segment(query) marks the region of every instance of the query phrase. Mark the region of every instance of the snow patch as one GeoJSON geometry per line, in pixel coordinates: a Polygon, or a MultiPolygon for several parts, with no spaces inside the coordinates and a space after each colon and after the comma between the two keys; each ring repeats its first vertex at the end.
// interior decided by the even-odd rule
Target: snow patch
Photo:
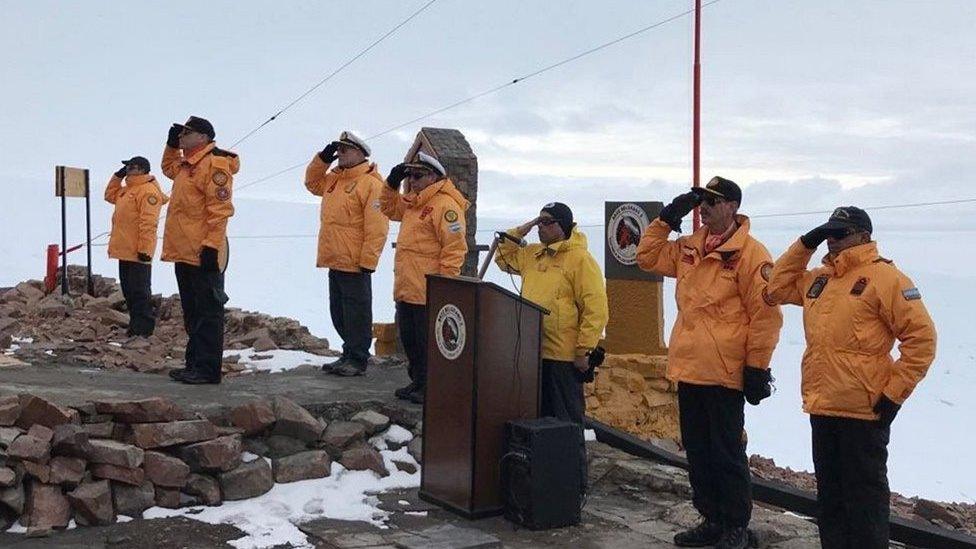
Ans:
{"type": "Polygon", "coordinates": [[[258,352],[251,348],[239,350],[224,350],[224,357],[240,355],[238,363],[244,366],[246,370],[274,373],[291,370],[303,366],[311,365],[317,367],[335,359],[331,357],[325,357],[301,351],[280,349],[258,352]],[[252,356],[269,357],[257,359],[249,358],[252,356]]]}

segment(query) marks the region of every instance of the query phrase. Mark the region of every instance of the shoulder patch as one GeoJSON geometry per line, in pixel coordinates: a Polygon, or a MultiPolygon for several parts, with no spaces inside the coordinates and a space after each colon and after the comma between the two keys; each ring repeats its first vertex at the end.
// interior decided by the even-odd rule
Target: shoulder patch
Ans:
{"type": "Polygon", "coordinates": [[[211,179],[214,184],[218,186],[222,186],[226,185],[229,180],[229,175],[225,172],[221,170],[215,170],[212,175],[211,179]]]}
{"type": "Polygon", "coordinates": [[[819,275],[813,282],[809,288],[806,297],[811,299],[815,299],[819,297],[823,291],[824,288],[829,281],[829,277],[826,275],[819,275]]]}
{"type": "Polygon", "coordinates": [[[909,288],[902,291],[902,294],[905,300],[920,300],[921,296],[920,292],[917,287],[912,287],[914,288],[909,288]]]}
{"type": "Polygon", "coordinates": [[[767,282],[769,282],[773,268],[773,263],[766,261],[768,262],[764,262],[760,268],[760,273],[762,278],[767,282]]]}
{"type": "Polygon", "coordinates": [[[226,201],[230,199],[231,193],[226,187],[222,186],[217,189],[215,194],[216,198],[222,201],[226,201]]]}
{"type": "Polygon", "coordinates": [[[447,210],[444,214],[444,218],[447,222],[452,223],[456,222],[458,219],[458,213],[454,210],[447,210]]]}
{"type": "Polygon", "coordinates": [[[215,156],[228,157],[236,158],[238,155],[232,152],[228,151],[216,147],[211,151],[215,156]]]}
{"type": "Polygon", "coordinates": [[[158,198],[155,195],[151,194],[147,197],[147,201],[149,205],[155,206],[159,202],[158,198]]]}

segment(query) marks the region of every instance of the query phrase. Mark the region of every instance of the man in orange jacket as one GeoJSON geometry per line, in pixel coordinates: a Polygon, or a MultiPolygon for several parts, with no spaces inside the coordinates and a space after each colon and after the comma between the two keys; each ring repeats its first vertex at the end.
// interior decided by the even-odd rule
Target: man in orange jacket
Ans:
{"type": "Polygon", "coordinates": [[[936,351],[936,330],[915,285],[888,260],[879,256],[876,243],[871,240],[873,225],[865,210],[853,206],[837,208],[826,222],[802,236],[775,263],[767,292],[775,302],[802,305],[807,346],[802,361],[802,396],[804,412],[810,414],[813,454],[820,511],[818,526],[823,548],[888,548],[889,533],[889,492],[886,461],[891,424],[900,408],[930,367],[936,351]],[[806,270],[813,253],[826,240],[829,252],[818,269],[806,270]],[[896,339],[899,343],[900,358],[893,360],[890,354],[896,339]]]}
{"type": "Polygon", "coordinates": [[[714,545],[724,549],[742,549],[749,543],[748,524],[751,517],[751,482],[744,440],[744,399],[755,405],[770,393],[768,366],[782,326],[782,314],[765,292],[772,265],[767,249],[749,233],[750,219],[737,213],[742,199],[740,187],[730,180],[715,176],[704,188],[697,188],[674,199],[646,229],[637,249],[637,260],[641,269],[676,278],[678,314],[669,342],[667,376],[678,385],[681,436],[689,464],[689,478],[693,491],[693,503],[704,518],[696,528],[675,535],[674,542],[678,546],[699,547],[714,545]],[[700,204],[703,227],[691,235],[668,241],[670,231],[680,231],[681,219],[700,204]]]}
{"type": "Polygon", "coordinates": [[[396,397],[418,403],[424,402],[426,385],[427,359],[426,274],[459,275],[467,250],[465,215],[469,203],[458,190],[439,161],[426,153],[419,152],[412,162],[398,164],[391,170],[381,196],[381,210],[391,220],[401,223],[396,245],[394,275],[394,296],[396,307],[396,320],[403,346],[408,358],[411,383],[395,391],[396,397]],[[409,183],[403,194],[399,191],[404,179],[409,183]]]}
{"type": "Polygon", "coordinates": [[[336,361],[323,366],[323,371],[344,376],[364,375],[366,369],[372,335],[372,308],[371,275],[375,270],[388,234],[389,221],[380,210],[380,194],[385,185],[376,165],[367,161],[371,151],[367,144],[352,132],[343,131],[339,137],[314,156],[306,170],[305,185],[312,194],[321,197],[317,267],[328,269],[330,311],[333,324],[343,341],[342,356],[336,361]],[[329,167],[337,159],[339,165],[330,171],[329,167]]]}
{"type": "Polygon", "coordinates": [[[215,132],[211,122],[192,115],[185,124],[173,124],[169,131],[162,159],[163,174],[173,180],[172,195],[165,224],[162,260],[175,263],[175,270],[188,340],[185,357],[186,368],[169,372],[173,379],[189,384],[220,383],[224,332],[224,305],[227,299],[224,289],[224,272],[227,251],[226,230],[228,220],[233,214],[232,196],[233,176],[239,169],[239,159],[236,154],[217,148],[214,142],[215,132]]]}
{"type": "Polygon", "coordinates": [[[151,265],[156,246],[158,221],[161,207],[169,200],[150,173],[150,164],[147,158],[137,156],[123,162],[123,166],[111,178],[105,190],[104,199],[114,205],[108,252],[109,257],[119,261],[119,280],[130,317],[127,335],[147,337],[154,333],[155,317],[150,303],[151,293],[151,265]]]}

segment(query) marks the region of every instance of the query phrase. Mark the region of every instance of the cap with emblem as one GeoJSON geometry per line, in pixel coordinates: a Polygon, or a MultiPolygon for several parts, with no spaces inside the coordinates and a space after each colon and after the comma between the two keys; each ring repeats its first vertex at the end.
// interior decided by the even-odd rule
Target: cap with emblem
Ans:
{"type": "Polygon", "coordinates": [[[371,155],[371,151],[368,145],[360,138],[351,132],[349,131],[343,131],[339,136],[339,137],[336,141],[332,142],[337,145],[344,145],[354,147],[360,149],[367,157],[371,155]]]}
{"type": "Polygon", "coordinates": [[[433,171],[443,178],[447,175],[446,170],[438,160],[432,156],[418,150],[417,156],[411,161],[405,164],[405,167],[425,169],[433,171]]]}
{"type": "Polygon", "coordinates": [[[194,116],[190,116],[188,120],[183,124],[177,124],[184,129],[206,135],[212,140],[215,138],[215,131],[213,125],[206,119],[194,116]]]}
{"type": "Polygon", "coordinates": [[[832,213],[828,221],[822,227],[829,230],[834,229],[853,229],[871,234],[873,231],[873,226],[871,220],[866,211],[855,206],[837,207],[832,213]]]}
{"type": "Polygon", "coordinates": [[[139,156],[135,156],[128,160],[122,160],[122,164],[126,166],[133,166],[142,169],[147,175],[150,171],[150,162],[145,157],[139,156]]]}
{"type": "Polygon", "coordinates": [[[717,176],[711,179],[704,187],[693,187],[691,190],[700,196],[711,195],[719,197],[730,201],[734,201],[741,204],[742,196],[741,188],[733,181],[717,176]]]}
{"type": "Polygon", "coordinates": [[[574,226],[573,215],[572,211],[566,204],[558,202],[552,202],[544,206],[541,210],[541,212],[547,213],[555,219],[567,238],[572,234],[572,230],[574,226]]]}

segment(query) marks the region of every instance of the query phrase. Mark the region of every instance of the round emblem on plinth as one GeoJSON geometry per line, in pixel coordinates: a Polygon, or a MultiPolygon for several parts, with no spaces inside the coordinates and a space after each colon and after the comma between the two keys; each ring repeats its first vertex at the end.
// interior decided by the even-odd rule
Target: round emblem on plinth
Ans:
{"type": "Polygon", "coordinates": [[[464,316],[454,304],[447,304],[442,307],[436,316],[435,331],[437,346],[441,354],[450,361],[458,358],[464,350],[466,333],[464,316]]]}
{"type": "Polygon", "coordinates": [[[606,230],[608,248],[615,259],[620,263],[628,266],[636,264],[637,247],[643,233],[650,221],[647,214],[639,205],[632,203],[626,203],[619,206],[609,218],[606,230]]]}

